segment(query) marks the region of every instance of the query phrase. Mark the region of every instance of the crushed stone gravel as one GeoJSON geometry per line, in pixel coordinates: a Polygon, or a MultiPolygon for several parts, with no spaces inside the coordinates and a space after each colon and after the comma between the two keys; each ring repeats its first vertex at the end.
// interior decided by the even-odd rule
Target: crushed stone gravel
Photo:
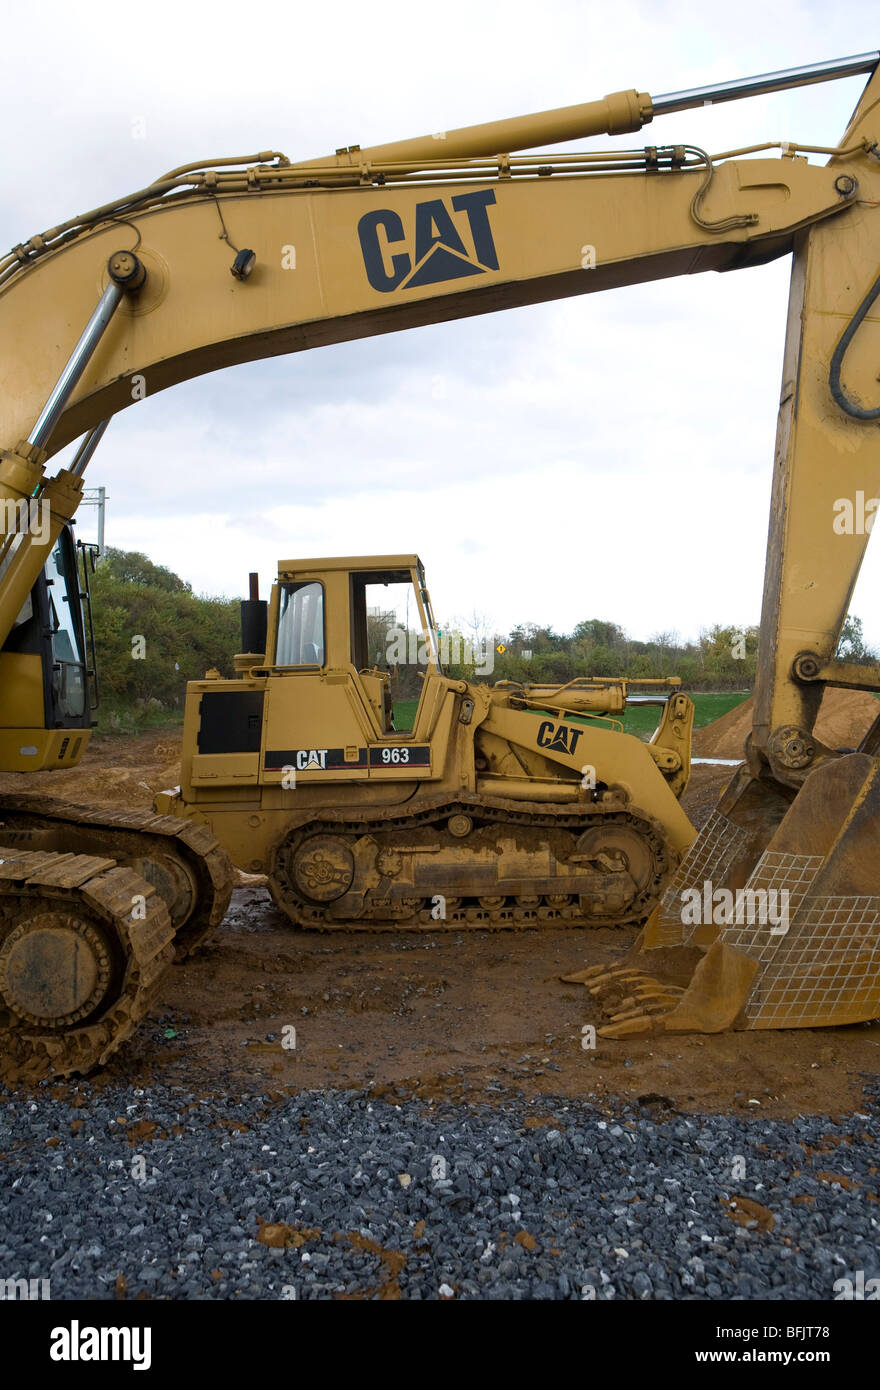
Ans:
{"type": "Polygon", "coordinates": [[[201,1098],[181,1088],[55,1083],[26,1096],[0,1092],[0,1279],[49,1279],[52,1299],[540,1299],[833,1299],[835,1280],[880,1276],[880,1096],[869,1084],[865,1110],[843,1118],[686,1115],[621,1100],[613,1109],[567,1098],[505,1099],[492,1106],[371,1097],[369,1090],[201,1098]]]}

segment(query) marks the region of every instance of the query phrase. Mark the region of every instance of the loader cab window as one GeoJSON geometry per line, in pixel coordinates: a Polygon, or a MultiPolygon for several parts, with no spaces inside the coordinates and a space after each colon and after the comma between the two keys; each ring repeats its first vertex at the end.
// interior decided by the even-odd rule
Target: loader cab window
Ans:
{"type": "Polygon", "coordinates": [[[280,585],[278,625],[275,656],[275,664],[279,666],[323,666],[325,657],[324,603],[324,587],[318,582],[292,583],[280,585]]]}
{"type": "Polygon", "coordinates": [[[351,661],[357,671],[387,673],[389,699],[393,707],[393,730],[407,733],[412,727],[429,663],[439,668],[436,637],[431,619],[422,600],[424,585],[417,590],[410,570],[354,572],[351,576],[351,661]]]}

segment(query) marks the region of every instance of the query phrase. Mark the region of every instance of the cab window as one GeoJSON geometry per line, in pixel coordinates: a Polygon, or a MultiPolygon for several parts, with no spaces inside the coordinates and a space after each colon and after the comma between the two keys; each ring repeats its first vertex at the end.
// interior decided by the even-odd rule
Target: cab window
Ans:
{"type": "Polygon", "coordinates": [[[80,600],[74,553],[67,533],[61,534],[45,565],[49,627],[52,655],[52,684],[56,715],[63,719],[83,717],[85,711],[86,693],[84,659],[80,638],[78,618],[80,600]]]}
{"type": "Polygon", "coordinates": [[[292,583],[280,585],[278,626],[275,656],[275,664],[279,666],[320,666],[324,664],[325,641],[324,628],[324,588],[319,582],[292,583]]]}

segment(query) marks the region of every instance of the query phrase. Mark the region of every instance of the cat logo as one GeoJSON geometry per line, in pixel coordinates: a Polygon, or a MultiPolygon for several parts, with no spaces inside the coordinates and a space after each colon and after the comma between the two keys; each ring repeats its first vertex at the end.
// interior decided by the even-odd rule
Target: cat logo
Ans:
{"type": "Polygon", "coordinates": [[[297,771],[304,771],[313,769],[321,770],[326,768],[327,749],[309,749],[307,750],[297,750],[295,757],[297,771]]]}
{"type": "Polygon", "coordinates": [[[548,720],[541,723],[539,727],[536,741],[539,747],[573,756],[583,730],[561,724],[556,730],[552,721],[548,720]]]}
{"type": "Polygon", "coordinates": [[[400,214],[390,209],[378,209],[365,214],[358,223],[358,233],[368,280],[373,289],[385,294],[398,289],[418,288],[500,269],[489,219],[489,207],[496,202],[494,190],[486,189],[463,193],[447,199],[437,198],[416,204],[413,227],[408,237],[400,214]],[[396,252],[391,249],[401,243],[407,248],[396,252]]]}

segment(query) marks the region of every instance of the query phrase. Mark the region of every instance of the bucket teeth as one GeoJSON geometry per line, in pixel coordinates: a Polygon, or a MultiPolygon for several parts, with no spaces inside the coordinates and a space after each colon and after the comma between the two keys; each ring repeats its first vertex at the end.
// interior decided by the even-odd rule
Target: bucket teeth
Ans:
{"type": "Polygon", "coordinates": [[[616,984],[629,988],[635,984],[645,981],[647,978],[642,971],[629,969],[616,968],[600,976],[594,977],[590,983],[586,982],[591,994],[596,995],[601,993],[607,989],[609,985],[616,984]]]}
{"type": "Polygon", "coordinates": [[[600,965],[595,965],[580,971],[559,977],[565,982],[576,983],[585,983],[589,980],[593,980],[607,973],[607,967],[600,965]]]}
{"type": "Polygon", "coordinates": [[[651,1019],[640,1015],[635,1017],[616,1022],[598,1028],[598,1035],[602,1037],[615,1038],[622,1038],[652,1031],[653,1023],[651,1019]]]}
{"type": "Polygon", "coordinates": [[[624,1005],[611,1015],[611,1022],[617,1022],[625,1019],[664,1014],[678,1001],[673,998],[652,1002],[646,1003],[642,1002],[637,1004],[633,1001],[624,1001],[624,1005]]]}
{"type": "Polygon", "coordinates": [[[598,1029],[598,1036],[614,1038],[649,1032],[662,1025],[660,1020],[675,1009],[685,993],[684,987],[659,980],[636,968],[622,966],[598,971],[594,967],[571,978],[583,983],[610,1021],[598,1029]]]}

